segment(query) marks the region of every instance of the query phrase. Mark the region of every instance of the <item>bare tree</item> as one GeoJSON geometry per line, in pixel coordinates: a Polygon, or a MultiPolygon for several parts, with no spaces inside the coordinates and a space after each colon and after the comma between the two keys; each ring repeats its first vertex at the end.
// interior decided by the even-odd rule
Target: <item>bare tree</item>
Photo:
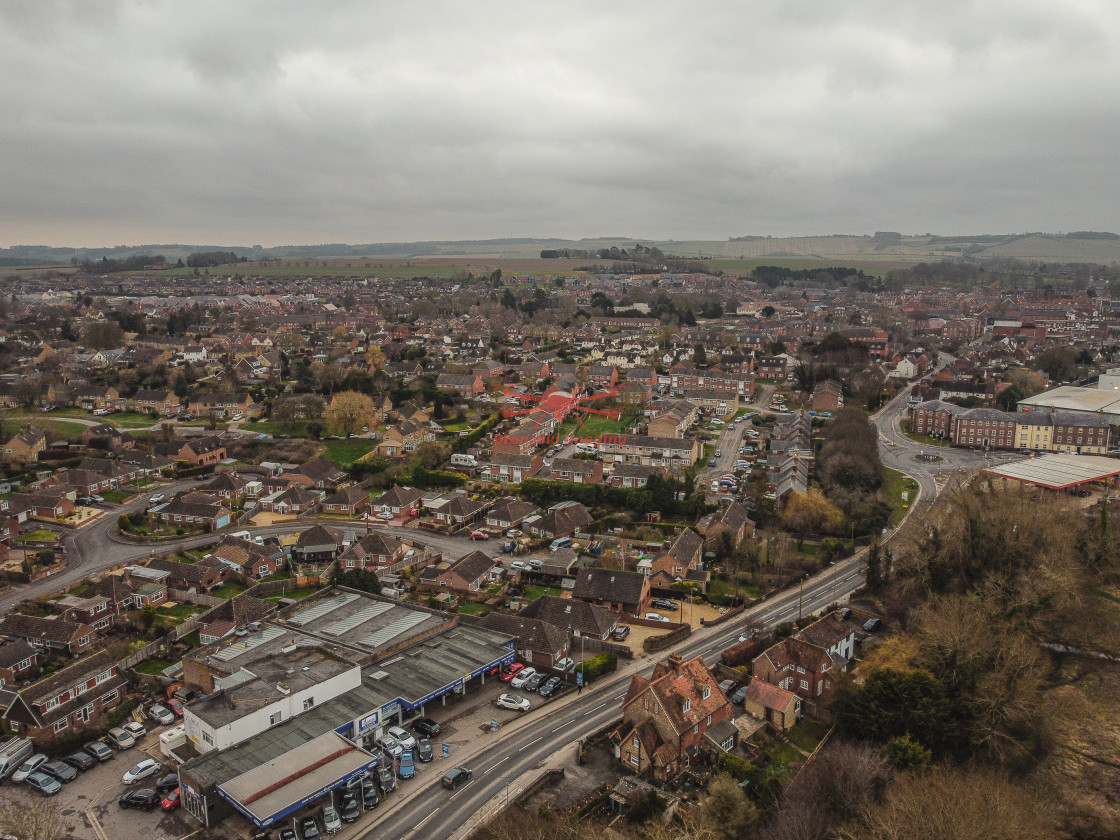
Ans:
{"type": "Polygon", "coordinates": [[[74,826],[64,817],[57,807],[49,803],[36,803],[32,808],[24,803],[18,802],[9,797],[0,799],[0,833],[6,836],[17,837],[21,840],[62,840],[74,830],[74,826]]]}

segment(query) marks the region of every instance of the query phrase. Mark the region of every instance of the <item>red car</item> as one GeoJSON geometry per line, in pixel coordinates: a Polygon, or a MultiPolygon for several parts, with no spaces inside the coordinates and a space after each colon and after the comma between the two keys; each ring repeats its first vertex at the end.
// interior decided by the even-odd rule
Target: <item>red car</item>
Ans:
{"type": "Polygon", "coordinates": [[[475,530],[470,533],[470,539],[475,540],[487,540],[491,537],[489,534],[483,531],[475,530]]]}
{"type": "Polygon", "coordinates": [[[508,665],[503,668],[499,678],[503,682],[509,682],[525,667],[523,664],[514,662],[508,665]]]}
{"type": "Polygon", "coordinates": [[[166,705],[176,717],[182,717],[184,713],[183,704],[177,699],[173,698],[167,701],[166,705]]]}
{"type": "Polygon", "coordinates": [[[166,811],[170,811],[180,806],[181,805],[180,794],[180,788],[177,787],[166,796],[162,802],[162,809],[166,811]]]}

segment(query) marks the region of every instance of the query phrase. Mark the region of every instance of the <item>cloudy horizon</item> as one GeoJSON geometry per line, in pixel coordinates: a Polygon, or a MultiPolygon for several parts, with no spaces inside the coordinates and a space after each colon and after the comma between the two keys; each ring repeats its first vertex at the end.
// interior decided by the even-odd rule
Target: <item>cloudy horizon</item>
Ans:
{"type": "Polygon", "coordinates": [[[1035,0],[901,4],[877,0],[840,4],[714,0],[686,5],[651,2],[535,4],[394,3],[355,1],[192,3],[41,0],[0,6],[0,94],[7,117],[0,129],[0,246],[37,244],[82,247],[148,243],[357,243],[543,237],[581,239],[624,233],[653,240],[719,240],[742,235],[870,234],[876,230],[951,234],[1120,229],[1116,200],[1120,7],[1091,0],[1056,5],[1035,0]]]}

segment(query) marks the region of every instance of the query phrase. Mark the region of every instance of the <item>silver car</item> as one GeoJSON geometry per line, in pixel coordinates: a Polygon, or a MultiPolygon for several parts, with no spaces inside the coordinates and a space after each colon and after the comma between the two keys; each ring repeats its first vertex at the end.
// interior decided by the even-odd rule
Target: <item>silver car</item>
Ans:
{"type": "Polygon", "coordinates": [[[341,820],[337,811],[333,805],[328,804],[323,806],[322,811],[322,818],[325,830],[327,834],[334,834],[341,830],[342,826],[341,820]]]}

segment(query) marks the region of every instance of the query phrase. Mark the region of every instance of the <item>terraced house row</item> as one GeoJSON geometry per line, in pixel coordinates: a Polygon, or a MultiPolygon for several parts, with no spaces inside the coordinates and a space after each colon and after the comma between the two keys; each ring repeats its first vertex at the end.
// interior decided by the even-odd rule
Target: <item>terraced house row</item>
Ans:
{"type": "Polygon", "coordinates": [[[1110,449],[1110,441],[1115,439],[1108,418],[1097,414],[1069,411],[1022,411],[1011,413],[989,408],[966,408],[939,400],[932,400],[909,407],[909,420],[911,432],[933,436],[953,444],[970,448],[1105,455],[1110,449]]]}

